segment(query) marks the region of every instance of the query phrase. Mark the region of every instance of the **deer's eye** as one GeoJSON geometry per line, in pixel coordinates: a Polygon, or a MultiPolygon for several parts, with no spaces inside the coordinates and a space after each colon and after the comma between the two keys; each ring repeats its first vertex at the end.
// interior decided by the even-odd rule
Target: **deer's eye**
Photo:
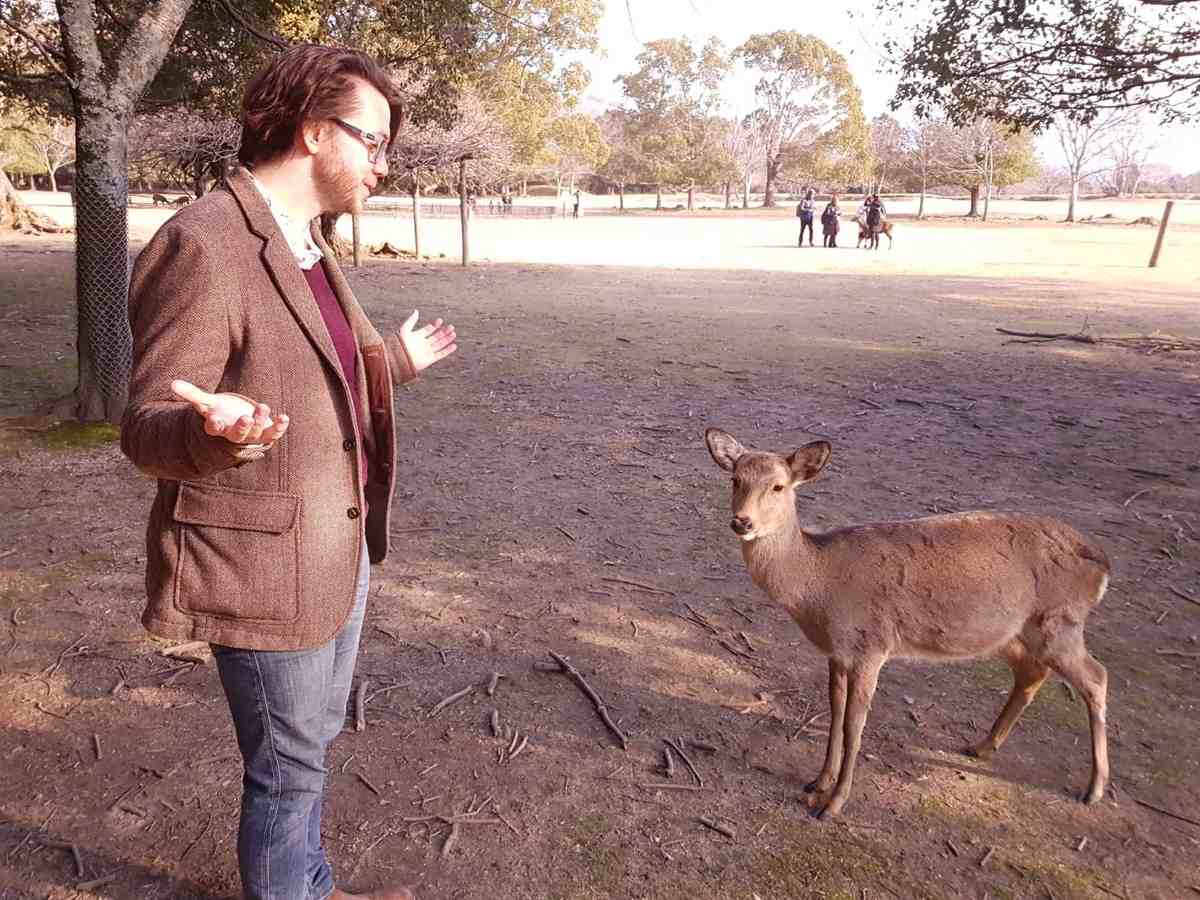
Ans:
{"type": "Polygon", "coordinates": [[[773,485],[773,491],[777,493],[784,491],[784,486],[780,484],[773,485]]]}

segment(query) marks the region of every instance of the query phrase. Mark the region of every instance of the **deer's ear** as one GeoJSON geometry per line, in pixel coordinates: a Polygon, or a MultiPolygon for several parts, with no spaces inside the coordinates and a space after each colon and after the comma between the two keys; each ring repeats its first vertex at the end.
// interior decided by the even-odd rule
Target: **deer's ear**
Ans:
{"type": "Polygon", "coordinates": [[[825,441],[814,441],[799,449],[789,457],[787,461],[793,476],[793,486],[812,480],[823,468],[829,460],[832,450],[831,445],[825,441]]]}
{"type": "Polygon", "coordinates": [[[747,450],[730,434],[716,428],[708,428],[705,433],[705,438],[709,451],[717,465],[728,471],[733,471],[737,461],[747,450]]]}

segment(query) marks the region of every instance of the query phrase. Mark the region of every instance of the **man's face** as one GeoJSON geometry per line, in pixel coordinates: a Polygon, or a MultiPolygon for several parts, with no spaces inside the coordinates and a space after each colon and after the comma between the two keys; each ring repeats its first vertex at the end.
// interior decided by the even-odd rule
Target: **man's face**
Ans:
{"type": "MultiPolygon", "coordinates": [[[[329,141],[324,141],[314,159],[314,177],[322,211],[337,214],[361,212],[367,198],[388,171],[385,153],[374,165],[370,162],[371,150],[361,138],[333,122],[327,122],[329,141]]],[[[357,82],[354,92],[354,100],[343,117],[344,121],[358,129],[382,137],[390,134],[390,109],[386,99],[377,89],[365,82],[357,82]]]]}

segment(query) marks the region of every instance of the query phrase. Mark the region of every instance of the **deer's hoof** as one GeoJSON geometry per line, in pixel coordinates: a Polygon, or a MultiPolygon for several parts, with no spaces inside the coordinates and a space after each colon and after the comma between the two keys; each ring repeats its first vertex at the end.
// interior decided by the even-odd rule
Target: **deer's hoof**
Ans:
{"type": "Polygon", "coordinates": [[[832,788],[835,781],[831,778],[820,777],[805,784],[803,789],[805,793],[812,794],[828,793],[832,788]]]}
{"type": "Polygon", "coordinates": [[[1103,798],[1103,789],[1097,786],[1091,788],[1079,797],[1080,802],[1086,805],[1092,805],[1097,803],[1103,798]]]}

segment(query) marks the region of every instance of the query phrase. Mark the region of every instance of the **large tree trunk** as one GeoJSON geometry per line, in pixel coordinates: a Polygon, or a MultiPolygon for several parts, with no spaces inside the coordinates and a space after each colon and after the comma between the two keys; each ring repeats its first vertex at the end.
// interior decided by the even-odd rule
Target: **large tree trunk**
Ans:
{"type": "Polygon", "coordinates": [[[1068,205],[1068,211],[1065,221],[1073,223],[1076,219],[1076,209],[1078,200],[1079,186],[1079,179],[1076,175],[1072,174],[1068,205]]]}
{"type": "Polygon", "coordinates": [[[625,184],[622,180],[619,184],[620,199],[619,202],[619,208],[622,213],[625,211],[625,184]]]}
{"type": "Polygon", "coordinates": [[[927,176],[925,172],[922,172],[922,179],[919,206],[917,214],[917,219],[923,219],[924,213],[924,209],[927,187],[927,176]]]}
{"type": "Polygon", "coordinates": [[[775,207],[775,181],[778,175],[780,164],[778,159],[768,155],[766,165],[766,181],[764,189],[764,193],[763,208],[775,207]]]}
{"type": "Polygon", "coordinates": [[[688,211],[693,211],[694,207],[694,185],[689,185],[687,192],[687,207],[688,211]]]}
{"type": "Polygon", "coordinates": [[[980,185],[975,185],[970,188],[970,208],[966,217],[978,217],[979,213],[978,209],[978,205],[980,190],[980,185]]]}
{"type": "Polygon", "coordinates": [[[51,167],[48,171],[48,176],[51,192],[57,193],[58,189],[55,176],[55,170],[51,167]]]}
{"type": "Polygon", "coordinates": [[[75,415],[81,421],[120,421],[128,398],[128,380],[132,356],[132,340],[128,315],[128,295],[130,267],[127,214],[127,114],[96,103],[85,103],[75,91],[75,110],[77,153],[75,166],[77,343],[78,379],[75,395],[75,415]]]}
{"type": "Polygon", "coordinates": [[[748,171],[746,172],[743,184],[742,207],[745,210],[749,209],[749,200],[751,181],[751,173],[748,171]]]}
{"type": "Polygon", "coordinates": [[[724,208],[727,210],[731,208],[731,182],[727,179],[724,184],[724,208]]]}
{"type": "Polygon", "coordinates": [[[662,191],[661,184],[656,184],[656,210],[662,210],[662,191]]]}

